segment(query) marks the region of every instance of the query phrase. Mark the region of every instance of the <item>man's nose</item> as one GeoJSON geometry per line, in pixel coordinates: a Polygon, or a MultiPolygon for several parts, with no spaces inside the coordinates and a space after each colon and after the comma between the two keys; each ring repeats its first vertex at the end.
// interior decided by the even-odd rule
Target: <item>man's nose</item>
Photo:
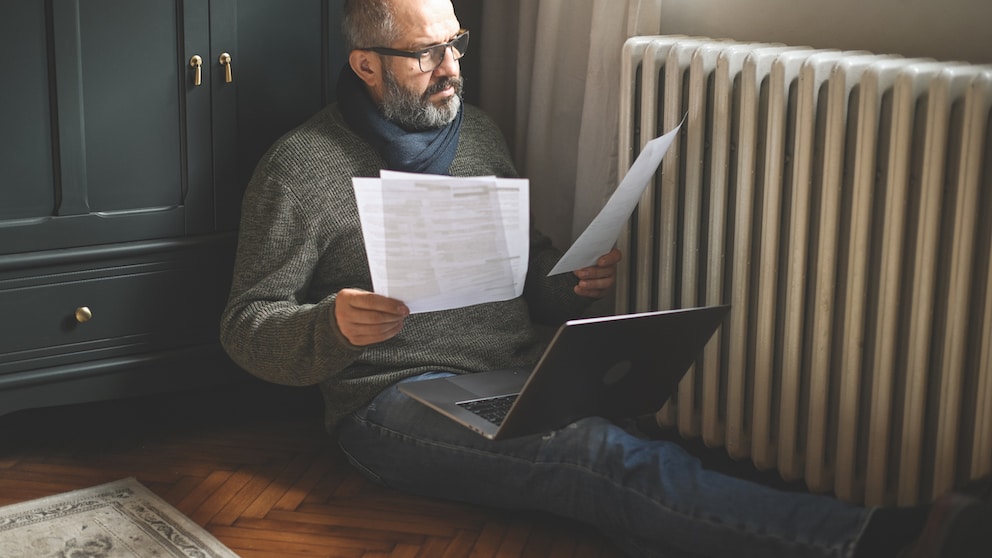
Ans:
{"type": "Polygon", "coordinates": [[[459,61],[455,59],[453,52],[453,46],[449,45],[445,50],[442,60],[434,72],[437,75],[448,75],[453,76],[458,74],[460,70],[460,66],[459,61]]]}

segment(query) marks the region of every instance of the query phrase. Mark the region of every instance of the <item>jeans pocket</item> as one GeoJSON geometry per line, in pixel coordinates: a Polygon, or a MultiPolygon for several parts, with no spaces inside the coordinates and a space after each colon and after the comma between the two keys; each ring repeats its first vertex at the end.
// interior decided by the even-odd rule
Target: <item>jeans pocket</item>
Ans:
{"type": "Polygon", "coordinates": [[[363,429],[368,427],[367,421],[365,417],[366,408],[362,408],[343,419],[338,431],[338,443],[339,447],[346,457],[351,465],[357,469],[365,478],[378,485],[383,486],[388,486],[379,475],[356,458],[353,451],[349,451],[349,441],[355,440],[357,444],[361,443],[362,436],[357,434],[355,430],[363,429]]]}
{"type": "Polygon", "coordinates": [[[366,479],[380,486],[387,487],[386,483],[373,471],[365,466],[356,459],[346,450],[342,446],[342,450],[351,465],[357,469],[366,479]]]}

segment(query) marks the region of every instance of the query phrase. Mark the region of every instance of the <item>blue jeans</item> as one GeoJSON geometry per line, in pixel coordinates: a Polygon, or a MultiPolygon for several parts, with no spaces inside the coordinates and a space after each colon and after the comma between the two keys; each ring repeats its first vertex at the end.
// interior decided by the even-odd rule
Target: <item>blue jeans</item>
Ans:
{"type": "MultiPolygon", "coordinates": [[[[631,557],[850,557],[871,511],[827,496],[784,492],[701,468],[697,459],[672,442],[650,440],[603,418],[585,418],[552,433],[492,442],[407,397],[394,386],[381,392],[370,404],[341,422],[338,441],[354,465],[375,482],[403,491],[490,507],[542,510],[597,527],[631,557]]],[[[406,381],[414,381],[446,374],[432,373],[406,381]]]]}

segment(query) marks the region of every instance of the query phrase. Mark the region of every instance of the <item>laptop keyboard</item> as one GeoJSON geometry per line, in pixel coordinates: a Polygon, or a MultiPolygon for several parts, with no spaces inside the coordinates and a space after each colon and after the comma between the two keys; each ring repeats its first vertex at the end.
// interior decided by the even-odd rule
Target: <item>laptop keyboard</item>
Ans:
{"type": "Polygon", "coordinates": [[[481,399],[458,402],[457,405],[469,411],[478,415],[496,425],[500,425],[519,394],[509,394],[481,399]]]}

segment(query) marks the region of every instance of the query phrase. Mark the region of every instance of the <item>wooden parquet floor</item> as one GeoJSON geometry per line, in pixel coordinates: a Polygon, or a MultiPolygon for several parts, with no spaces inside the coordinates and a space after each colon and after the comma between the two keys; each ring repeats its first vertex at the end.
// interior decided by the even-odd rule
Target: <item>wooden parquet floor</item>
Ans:
{"type": "Polygon", "coordinates": [[[589,528],[544,514],[491,510],[403,494],[368,482],[350,466],[322,429],[318,396],[312,391],[249,383],[242,385],[124,400],[24,411],[0,417],[0,505],[7,505],[132,476],[207,530],[243,558],[343,557],[348,558],[620,557],[612,545],[589,528]]]}

